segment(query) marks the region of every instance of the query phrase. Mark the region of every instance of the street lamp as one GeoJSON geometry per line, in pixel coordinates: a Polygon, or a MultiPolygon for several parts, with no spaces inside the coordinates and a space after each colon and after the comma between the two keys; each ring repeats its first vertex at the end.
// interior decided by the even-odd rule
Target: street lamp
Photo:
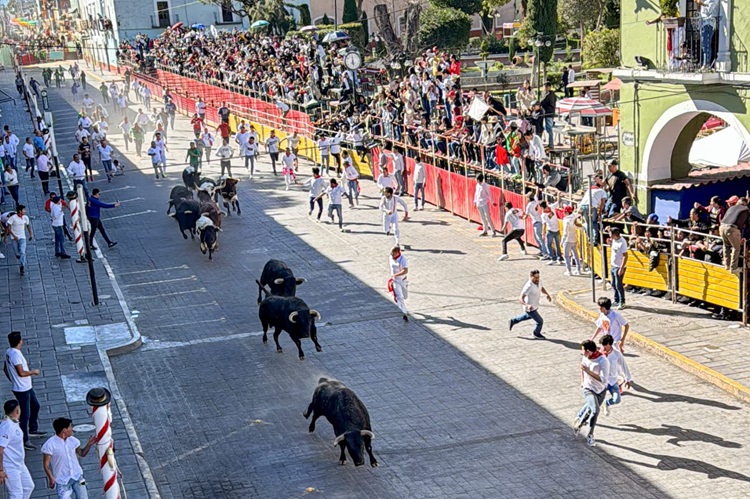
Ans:
{"type": "Polygon", "coordinates": [[[528,40],[528,45],[533,49],[535,58],[533,63],[536,67],[537,95],[537,100],[541,99],[540,86],[541,88],[540,75],[541,61],[539,60],[541,48],[546,47],[548,48],[552,46],[552,42],[549,40],[550,36],[537,31],[536,35],[528,40]]]}

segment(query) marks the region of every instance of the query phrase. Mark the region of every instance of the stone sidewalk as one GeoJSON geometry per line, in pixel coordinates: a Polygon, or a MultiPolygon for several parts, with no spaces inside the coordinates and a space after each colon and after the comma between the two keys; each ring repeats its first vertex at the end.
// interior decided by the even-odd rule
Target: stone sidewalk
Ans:
{"type": "MultiPolygon", "coordinates": [[[[99,290],[100,304],[94,307],[87,266],[68,260],[54,258],[53,237],[48,215],[44,210],[45,199],[39,181],[25,174],[23,160],[19,161],[20,203],[26,205],[35,238],[28,242],[26,276],[20,276],[19,267],[10,244],[3,244],[1,250],[7,258],[0,260],[0,305],[4,311],[0,316],[0,328],[3,343],[8,332],[19,329],[25,338],[23,351],[32,369],[39,368],[43,375],[34,378],[34,387],[41,405],[40,428],[52,435],[52,421],[61,415],[73,419],[74,426],[94,423],[84,397],[89,389],[98,386],[108,387],[113,392],[113,435],[117,451],[116,457],[122,474],[122,485],[131,497],[148,497],[148,489],[139,467],[143,465],[140,446],[115,382],[106,349],[130,344],[134,341],[129,322],[119,298],[120,293],[109,276],[110,270],[100,258],[95,263],[95,273],[99,290]]],[[[30,117],[22,100],[15,106],[11,103],[4,104],[2,122],[9,125],[22,142],[31,132],[30,117]]],[[[37,485],[33,497],[58,497],[47,486],[42,464],[41,446],[46,439],[35,439],[38,450],[26,452],[26,462],[37,485]]],[[[100,497],[103,486],[96,455],[93,448],[89,455],[81,461],[91,497],[100,497]]],[[[11,72],[0,73],[0,84],[11,96],[15,91],[11,72]]],[[[13,397],[8,382],[3,380],[0,390],[3,401],[13,397]]],[[[93,433],[93,425],[89,428],[83,427],[77,437],[84,443],[93,433]]],[[[0,207],[3,212],[13,209],[11,197],[7,196],[5,205],[0,207]]],[[[75,246],[71,243],[65,243],[68,254],[75,255],[75,246]]],[[[58,191],[57,181],[53,178],[50,183],[50,190],[58,191]]]]}

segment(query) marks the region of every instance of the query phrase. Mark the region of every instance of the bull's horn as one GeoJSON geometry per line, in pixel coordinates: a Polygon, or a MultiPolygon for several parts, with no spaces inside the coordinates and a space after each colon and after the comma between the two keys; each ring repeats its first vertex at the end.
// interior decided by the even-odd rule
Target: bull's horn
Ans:
{"type": "Polygon", "coordinates": [[[361,436],[365,437],[369,437],[370,439],[374,439],[375,437],[374,433],[370,431],[366,430],[361,430],[361,436]]]}
{"type": "Polygon", "coordinates": [[[227,213],[223,211],[219,211],[220,215],[223,216],[227,216],[227,213]]]}
{"type": "Polygon", "coordinates": [[[187,210],[182,213],[186,214],[191,214],[194,212],[191,210],[187,210]]]}
{"type": "Polygon", "coordinates": [[[322,320],[322,318],[321,314],[317,311],[313,309],[310,310],[310,315],[316,317],[318,321],[322,320]]]}
{"type": "Polygon", "coordinates": [[[201,216],[203,217],[207,217],[211,214],[207,212],[203,213],[201,213],[201,216]]]}
{"type": "Polygon", "coordinates": [[[306,282],[306,279],[304,278],[296,278],[296,284],[298,285],[302,284],[306,282]]]}
{"type": "Polygon", "coordinates": [[[274,282],[275,284],[280,285],[284,283],[284,279],[282,278],[278,278],[274,280],[274,282]]]}
{"type": "Polygon", "coordinates": [[[289,317],[289,321],[293,323],[296,323],[296,318],[298,315],[298,311],[294,311],[290,313],[289,317]]]}
{"type": "Polygon", "coordinates": [[[176,214],[177,213],[171,213],[167,216],[169,216],[173,218],[175,218],[176,214]]]}
{"type": "Polygon", "coordinates": [[[335,438],[333,445],[335,447],[339,445],[345,438],[345,434],[342,434],[335,438]]]}

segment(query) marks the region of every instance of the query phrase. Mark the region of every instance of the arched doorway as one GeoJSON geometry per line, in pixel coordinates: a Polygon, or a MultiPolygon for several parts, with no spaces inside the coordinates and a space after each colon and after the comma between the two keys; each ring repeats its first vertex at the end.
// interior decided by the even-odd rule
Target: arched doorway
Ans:
{"type": "Polygon", "coordinates": [[[696,136],[706,121],[712,116],[719,118],[725,122],[728,126],[733,127],[746,143],[750,145],[750,133],[734,114],[722,106],[713,102],[698,100],[689,100],[666,110],[656,122],[650,132],[644,149],[642,166],[644,179],[649,185],[655,182],[672,178],[683,178],[690,172],[689,153],[696,136]]]}

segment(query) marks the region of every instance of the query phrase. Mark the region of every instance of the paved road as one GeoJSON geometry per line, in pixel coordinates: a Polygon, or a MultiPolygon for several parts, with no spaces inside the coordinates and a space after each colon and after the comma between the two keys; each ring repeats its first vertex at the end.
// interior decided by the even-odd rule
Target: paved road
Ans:
{"type": "MultiPolygon", "coordinates": [[[[535,260],[512,252],[512,260],[498,264],[499,241],[476,238],[478,232],[466,222],[434,209],[412,214],[414,220],[401,226],[411,266],[409,306],[416,319],[405,325],[385,290],[387,254],[393,240],[381,234],[374,187],[365,181],[360,209],[343,211],[350,233],[340,233],[333,225],[313,223],[306,215],[306,194],[299,190],[283,191],[281,178],[271,176],[264,160],[254,182],[241,175],[242,216],[226,219],[214,263],[201,255],[196,242],[181,240],[175,222],[163,214],[169,189],[179,182],[179,167],[171,168],[172,179],[155,182],[146,160],[135,161],[137,168],[104,187],[103,199],[124,202],[104,223],[120,245],[106,253],[147,341],[142,349],[112,362],[162,497],[296,497],[316,493],[326,497],[571,497],[742,497],[750,494],[750,464],[747,407],[677,369],[640,352],[629,352],[628,360],[638,383],[597,433],[599,444],[594,450],[574,438],[568,424],[580,405],[578,343],[590,334],[590,326],[547,304],[542,308],[549,342],[532,341],[527,324],[507,332],[507,318],[519,310],[514,300],[535,260]],[[269,257],[281,258],[308,280],[298,293],[324,316],[319,335],[324,352],[315,353],[310,342],[304,344],[307,360],[300,362],[288,337],[282,337],[283,355],[261,342],[254,280],[269,257]],[[378,469],[339,467],[330,426],[322,420],[313,436],[301,415],[320,375],[338,378],[353,388],[368,406],[376,436],[374,448],[381,465],[378,469]]],[[[179,119],[171,157],[182,162],[189,130],[187,120],[179,119]]],[[[548,287],[561,283],[561,268],[541,267],[548,287]]],[[[206,173],[216,172],[218,165],[204,167],[206,173]]]]}

